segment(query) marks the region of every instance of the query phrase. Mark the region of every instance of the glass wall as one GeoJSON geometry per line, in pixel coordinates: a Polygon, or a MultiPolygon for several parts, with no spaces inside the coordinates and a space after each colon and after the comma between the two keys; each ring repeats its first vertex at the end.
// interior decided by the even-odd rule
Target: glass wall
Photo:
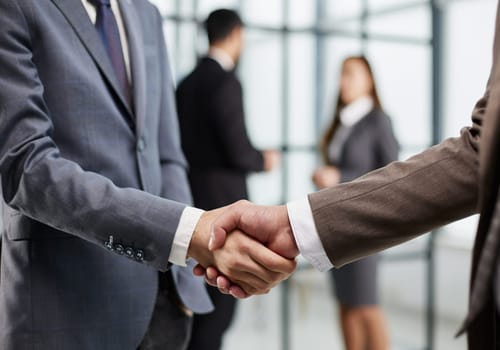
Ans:
{"type": "Polygon", "coordinates": [[[249,179],[251,199],[259,203],[271,204],[299,198],[314,190],[310,176],[318,161],[316,149],[319,137],[332,116],[341,62],[346,56],[364,53],[373,63],[383,103],[394,124],[397,135],[401,143],[403,158],[428,146],[431,142],[431,80],[430,9],[428,2],[403,1],[351,1],[257,0],[225,1],[220,0],[178,1],[157,1],[166,19],[165,26],[176,79],[181,79],[194,67],[197,55],[203,55],[207,46],[200,23],[211,10],[220,7],[238,8],[247,26],[245,50],[239,66],[239,74],[244,86],[246,115],[249,132],[254,143],[261,148],[280,148],[285,150],[283,168],[271,174],[256,174],[249,179]]]}
{"type": "MultiPolygon", "coordinates": [[[[200,23],[214,8],[227,7],[239,10],[246,24],[246,46],[238,69],[244,88],[247,124],[252,141],[260,148],[280,148],[283,152],[282,168],[270,174],[256,174],[249,178],[251,200],[264,204],[275,204],[299,198],[314,190],[310,179],[312,171],[319,163],[317,152],[318,139],[332,117],[334,102],[337,96],[340,66],[343,59],[351,55],[365,54],[372,63],[384,108],[391,118],[401,146],[400,158],[404,159],[426,148],[438,139],[457,135],[460,128],[470,123],[470,112],[474,103],[482,94],[491,62],[491,48],[496,0],[439,1],[413,0],[156,0],[165,18],[165,30],[176,80],[182,79],[194,66],[198,57],[206,53],[207,45],[200,23]],[[443,43],[433,51],[433,25],[443,43]],[[437,11],[443,21],[432,21],[437,11]],[[436,77],[432,72],[437,66],[442,68],[436,77]]],[[[387,252],[381,273],[383,308],[402,310],[404,315],[412,315],[413,321],[399,317],[397,311],[391,311],[388,317],[394,349],[466,349],[464,340],[453,341],[454,332],[460,323],[466,307],[468,262],[476,217],[449,226],[437,235],[437,245],[429,248],[426,237],[387,252]],[[445,325],[430,323],[428,316],[435,313],[440,318],[452,320],[445,325]]],[[[291,281],[292,331],[290,348],[304,348],[302,336],[306,335],[308,347],[319,349],[339,348],[337,326],[318,324],[317,319],[335,320],[335,305],[330,303],[315,304],[307,298],[330,299],[322,290],[329,290],[327,278],[306,270],[291,281]],[[314,310],[315,314],[308,314],[306,310],[314,310]]],[[[280,293],[274,290],[269,297],[252,299],[251,317],[240,318],[239,326],[253,324],[265,340],[265,349],[276,349],[284,345],[280,337],[280,293]]],[[[241,346],[241,336],[253,345],[258,339],[236,329],[227,342],[241,346]]]]}

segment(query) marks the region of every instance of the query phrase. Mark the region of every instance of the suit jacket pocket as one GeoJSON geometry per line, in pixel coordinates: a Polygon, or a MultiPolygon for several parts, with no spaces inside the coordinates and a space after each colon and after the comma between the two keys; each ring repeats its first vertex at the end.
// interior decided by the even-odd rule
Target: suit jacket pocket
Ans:
{"type": "Polygon", "coordinates": [[[18,211],[8,207],[4,206],[5,213],[4,218],[4,231],[5,237],[11,241],[16,241],[36,239],[71,238],[72,236],[64,232],[52,228],[28,217],[22,214],[18,211]]]}

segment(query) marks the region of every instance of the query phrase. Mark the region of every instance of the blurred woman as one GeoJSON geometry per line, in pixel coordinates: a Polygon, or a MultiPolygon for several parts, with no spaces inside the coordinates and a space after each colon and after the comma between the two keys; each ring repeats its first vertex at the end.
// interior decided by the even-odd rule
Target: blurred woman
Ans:
{"type": "MultiPolygon", "coordinates": [[[[370,64],[364,56],[346,58],[342,66],[339,94],[333,119],[321,143],[321,151],[325,165],[315,170],[312,180],[318,188],[327,188],[343,182],[350,181],[366,173],[384,166],[398,158],[398,143],[393,133],[390,119],[382,110],[370,64]]],[[[355,262],[333,272],[334,288],[340,308],[340,318],[346,350],[387,350],[389,346],[385,320],[379,305],[377,287],[378,256],[375,255],[355,262]]]]}

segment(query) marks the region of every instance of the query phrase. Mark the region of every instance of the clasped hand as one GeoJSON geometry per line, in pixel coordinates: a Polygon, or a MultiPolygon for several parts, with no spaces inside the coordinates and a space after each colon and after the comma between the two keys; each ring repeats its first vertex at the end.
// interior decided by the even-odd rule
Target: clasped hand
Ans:
{"type": "Polygon", "coordinates": [[[286,206],[259,206],[246,201],[240,201],[232,205],[204,213],[201,218],[196,228],[188,251],[188,255],[198,261],[199,265],[194,269],[194,273],[199,276],[204,276],[210,285],[218,287],[220,291],[238,298],[245,298],[251,295],[266,294],[272,288],[289,277],[296,267],[295,257],[299,254],[289,222],[286,206]]]}

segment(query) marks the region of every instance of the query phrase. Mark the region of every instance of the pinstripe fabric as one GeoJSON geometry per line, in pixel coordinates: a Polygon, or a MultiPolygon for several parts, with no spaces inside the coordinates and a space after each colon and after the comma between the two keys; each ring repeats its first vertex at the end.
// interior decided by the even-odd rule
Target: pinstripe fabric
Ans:
{"type": "Polygon", "coordinates": [[[157,9],[145,0],[121,0],[120,6],[129,37],[132,77],[134,83],[133,108],[125,100],[105,49],[80,0],[0,0],[0,170],[4,200],[3,215],[5,229],[2,245],[0,297],[0,350],[117,350],[136,349],[144,337],[153,315],[158,288],[158,272],[170,269],[181,300],[197,312],[210,310],[210,303],[201,281],[192,277],[191,270],[169,266],[168,257],[182,211],[191,200],[186,174],[186,163],[180,147],[172,80],[162,27],[162,19],[157,9]]]}

